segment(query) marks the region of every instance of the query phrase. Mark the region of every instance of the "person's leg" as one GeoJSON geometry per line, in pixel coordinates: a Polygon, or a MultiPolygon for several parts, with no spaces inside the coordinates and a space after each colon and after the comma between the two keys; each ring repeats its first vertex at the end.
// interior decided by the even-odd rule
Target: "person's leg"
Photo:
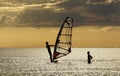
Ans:
{"type": "Polygon", "coordinates": [[[49,52],[51,63],[53,60],[52,59],[52,55],[51,50],[47,51],[49,52]]]}

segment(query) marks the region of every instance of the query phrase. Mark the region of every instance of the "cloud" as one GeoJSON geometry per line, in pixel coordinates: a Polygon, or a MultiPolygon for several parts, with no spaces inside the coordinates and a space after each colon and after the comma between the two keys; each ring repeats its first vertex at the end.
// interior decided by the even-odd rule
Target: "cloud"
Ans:
{"type": "Polygon", "coordinates": [[[28,24],[33,23],[33,24],[37,22],[37,24],[39,23],[43,23],[45,20],[45,23],[49,23],[51,21],[47,21],[52,19],[49,19],[49,15],[50,16],[53,16],[55,12],[60,12],[58,11],[63,10],[61,9],[53,6],[59,3],[61,2],[56,2],[54,3],[47,3],[35,4],[27,5],[23,4],[16,6],[10,6],[10,7],[8,6],[0,7],[0,14],[1,18],[0,22],[1,22],[0,24],[5,24],[7,21],[9,16],[9,22],[16,24],[21,24],[22,22],[22,24],[26,23],[28,24]],[[48,18],[45,19],[44,16],[48,16],[48,18]],[[13,19],[14,16],[14,21],[13,19]],[[51,10],[53,11],[50,11],[51,10]],[[39,22],[40,21],[42,22],[39,22]]]}
{"type": "Polygon", "coordinates": [[[4,23],[8,23],[10,22],[13,24],[22,26],[26,25],[27,26],[38,27],[42,25],[58,25],[58,23],[61,23],[66,16],[69,16],[75,19],[76,20],[74,20],[77,25],[78,22],[78,26],[80,24],[94,24],[98,23],[99,24],[103,24],[107,23],[119,25],[120,23],[120,9],[119,11],[120,5],[120,0],[1,0],[0,4],[0,24],[4,23]]]}
{"type": "Polygon", "coordinates": [[[94,4],[96,5],[92,4],[88,4],[89,6],[87,8],[88,13],[93,15],[96,16],[97,19],[98,16],[98,20],[96,19],[98,21],[94,21],[100,23],[101,23],[105,24],[103,23],[108,23],[113,24],[111,23],[118,24],[119,26],[120,22],[120,9],[119,11],[120,5],[120,1],[116,1],[118,0],[109,2],[106,1],[105,3],[105,0],[103,4],[99,3],[101,4],[94,4]]]}
{"type": "Polygon", "coordinates": [[[58,19],[61,15],[59,14],[63,14],[60,12],[65,9],[61,8],[59,8],[55,6],[61,2],[60,0],[60,2],[52,3],[46,3],[31,5],[27,5],[23,6],[26,8],[16,17],[15,21],[16,23],[29,24],[38,24],[36,26],[40,25],[41,27],[42,24],[46,25],[50,24],[48,25],[53,24],[58,21],[62,19],[58,19]]]}
{"type": "Polygon", "coordinates": [[[120,13],[120,9],[119,11],[120,6],[120,2],[115,2],[111,3],[106,5],[107,4],[98,4],[96,5],[90,4],[88,8],[88,11],[92,13],[93,14],[103,16],[108,16],[114,14],[118,13],[116,14],[120,13]]]}
{"type": "Polygon", "coordinates": [[[97,26],[95,27],[94,27],[88,30],[89,31],[99,32],[102,31],[111,32],[116,31],[120,31],[120,27],[118,26],[97,26]]]}
{"type": "MultiPolygon", "coordinates": [[[[120,16],[119,17],[120,13],[120,9],[119,11],[120,5],[120,0],[74,0],[76,1],[72,0],[66,0],[66,1],[58,5],[57,6],[61,8],[62,8],[66,9],[64,10],[70,13],[74,13],[74,12],[78,13],[73,16],[76,16],[76,15],[81,18],[83,18],[82,22],[85,23],[104,23],[102,24],[107,23],[113,23],[111,22],[115,23],[118,23],[119,26],[120,22],[120,18],[119,20],[120,16]],[[116,21],[114,20],[115,18],[116,20],[116,21]]],[[[74,18],[78,20],[77,21],[79,24],[81,21],[81,19],[77,19],[76,17],[74,18]]]]}
{"type": "Polygon", "coordinates": [[[113,0],[87,0],[87,4],[97,5],[98,4],[107,4],[112,3],[113,0]]]}

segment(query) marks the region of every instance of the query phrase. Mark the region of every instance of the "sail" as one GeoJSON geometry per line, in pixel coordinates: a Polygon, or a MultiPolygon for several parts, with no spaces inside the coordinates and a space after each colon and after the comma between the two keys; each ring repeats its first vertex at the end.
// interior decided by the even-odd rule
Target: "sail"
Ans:
{"type": "Polygon", "coordinates": [[[53,60],[55,60],[61,57],[68,55],[71,51],[72,37],[72,31],[73,23],[73,19],[69,17],[66,17],[66,18],[61,27],[58,34],[55,44],[53,56],[53,60]]]}

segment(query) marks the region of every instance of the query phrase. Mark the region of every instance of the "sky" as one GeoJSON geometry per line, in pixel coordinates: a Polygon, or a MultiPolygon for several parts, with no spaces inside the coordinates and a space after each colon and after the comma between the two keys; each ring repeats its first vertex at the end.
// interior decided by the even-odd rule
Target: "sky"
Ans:
{"type": "Polygon", "coordinates": [[[6,26],[18,26],[16,27],[25,26],[31,27],[48,26],[57,26],[56,24],[60,23],[66,16],[72,17],[74,20],[76,25],[85,24],[100,24],[102,25],[107,24],[116,25],[120,25],[120,0],[0,0],[0,25],[1,27],[6,26]]]}
{"type": "Polygon", "coordinates": [[[70,17],[74,19],[74,26],[80,26],[82,27],[76,27],[73,31],[73,46],[76,47],[120,47],[120,20],[120,0],[0,0],[0,48],[21,47],[45,47],[45,42],[47,41],[51,43],[49,44],[54,44],[59,30],[55,27],[61,25],[63,21],[66,17],[70,17]],[[83,27],[82,28],[83,24],[88,26],[83,27]],[[53,28],[48,28],[51,27],[53,28]]]}

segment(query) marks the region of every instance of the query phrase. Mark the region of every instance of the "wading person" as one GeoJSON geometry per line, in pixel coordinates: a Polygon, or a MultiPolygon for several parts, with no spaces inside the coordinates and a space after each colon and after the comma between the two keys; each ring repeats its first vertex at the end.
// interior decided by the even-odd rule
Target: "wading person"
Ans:
{"type": "Polygon", "coordinates": [[[92,59],[94,58],[91,56],[89,51],[87,52],[88,56],[88,64],[90,64],[92,59]]]}

